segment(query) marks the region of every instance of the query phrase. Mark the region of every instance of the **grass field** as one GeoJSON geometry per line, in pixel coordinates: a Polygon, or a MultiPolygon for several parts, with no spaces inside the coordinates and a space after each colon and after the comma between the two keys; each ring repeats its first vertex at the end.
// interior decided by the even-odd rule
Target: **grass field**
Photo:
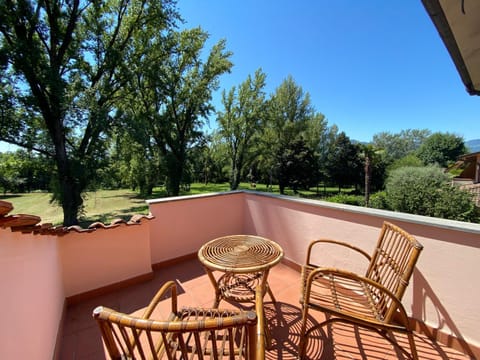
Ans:
{"type": "MultiPolygon", "coordinates": [[[[84,206],[85,204],[84,214],[81,218],[81,225],[85,227],[91,223],[96,221],[100,221],[108,224],[113,220],[119,218],[129,220],[132,215],[139,214],[148,214],[148,206],[143,198],[139,197],[138,193],[127,189],[121,189],[119,190],[101,190],[94,192],[86,192],[84,206]]],[[[10,214],[27,214],[40,216],[43,223],[51,223],[55,225],[60,225],[63,221],[63,215],[62,208],[56,204],[51,203],[51,194],[46,192],[34,192],[22,194],[7,194],[0,197],[2,200],[11,202],[14,207],[10,214]]],[[[192,184],[190,191],[182,191],[180,195],[189,195],[212,192],[228,191],[230,186],[227,183],[223,184],[211,184],[207,185],[199,184],[192,184]]],[[[161,198],[166,196],[165,188],[155,188],[150,198],[161,198]]]]}
{"type": "MultiPolygon", "coordinates": [[[[121,218],[128,220],[134,214],[148,214],[148,207],[144,199],[139,198],[137,193],[123,189],[121,190],[102,190],[95,192],[88,192],[85,197],[85,214],[81,220],[83,227],[95,221],[99,221],[109,223],[114,219],[121,218]]],[[[63,221],[63,213],[61,207],[50,202],[51,194],[43,192],[35,192],[31,193],[1,196],[1,199],[12,203],[14,207],[10,214],[28,214],[40,216],[43,223],[51,223],[55,225],[60,225],[63,221]]]]}
{"type": "MultiPolygon", "coordinates": [[[[121,218],[128,221],[132,215],[139,214],[148,214],[148,207],[144,199],[139,197],[137,192],[126,189],[118,190],[101,190],[94,192],[88,192],[85,196],[85,209],[84,214],[81,218],[81,224],[84,228],[93,222],[100,221],[107,224],[111,223],[113,219],[121,218]]],[[[51,194],[44,192],[33,192],[24,194],[7,194],[0,197],[0,199],[11,202],[14,207],[10,214],[27,214],[40,216],[43,223],[51,223],[55,225],[61,225],[63,221],[63,213],[61,207],[50,202],[51,194]]],[[[215,184],[209,184],[193,183],[188,191],[181,191],[181,195],[191,195],[205,193],[229,191],[229,183],[215,184]]],[[[161,198],[167,196],[164,188],[159,187],[154,189],[152,196],[148,198],[161,198]]],[[[271,191],[278,194],[278,185],[269,190],[265,184],[257,184],[255,190],[259,191],[271,191]]],[[[318,197],[317,191],[302,191],[298,196],[313,198],[318,197]]],[[[254,190],[248,183],[242,183],[239,188],[254,190]]],[[[292,191],[287,191],[287,195],[294,195],[292,191]]]]}

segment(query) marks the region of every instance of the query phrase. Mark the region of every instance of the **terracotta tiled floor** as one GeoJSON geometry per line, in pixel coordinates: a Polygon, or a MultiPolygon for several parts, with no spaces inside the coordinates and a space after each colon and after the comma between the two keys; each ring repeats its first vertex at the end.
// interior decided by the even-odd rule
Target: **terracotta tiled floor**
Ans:
{"type": "MultiPolygon", "coordinates": [[[[191,260],[155,272],[153,280],[105,295],[68,307],[67,312],[61,356],[62,360],[83,360],[104,359],[103,347],[97,326],[91,315],[94,308],[100,304],[123,312],[130,313],[145,307],[162,284],[168,280],[176,280],[180,287],[179,305],[212,306],[214,297],[213,288],[198,261],[191,260]]],[[[272,338],[272,346],[267,355],[267,359],[296,359],[298,352],[299,334],[301,322],[301,309],[298,302],[300,273],[280,263],[270,271],[269,283],[278,303],[273,304],[267,294],[265,300],[265,311],[272,338]]],[[[308,354],[313,359],[404,359],[408,358],[396,347],[371,332],[347,325],[339,324],[320,329],[311,336],[308,343],[308,354]]],[[[420,358],[432,360],[437,359],[469,359],[471,358],[416,334],[415,339],[420,358]]],[[[323,315],[312,311],[312,322],[321,319],[323,315]]],[[[398,344],[407,345],[406,338],[398,335],[398,344]]],[[[220,307],[233,306],[225,302],[221,302],[220,307]]]]}

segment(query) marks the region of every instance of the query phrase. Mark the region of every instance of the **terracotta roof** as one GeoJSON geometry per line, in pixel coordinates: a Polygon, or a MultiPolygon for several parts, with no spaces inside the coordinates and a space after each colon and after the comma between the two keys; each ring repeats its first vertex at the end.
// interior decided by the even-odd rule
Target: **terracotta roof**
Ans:
{"type": "Polygon", "coordinates": [[[87,229],[77,225],[68,227],[62,226],[54,226],[49,223],[45,223],[41,224],[41,219],[39,216],[24,214],[18,214],[8,215],[14,208],[10,202],[0,200],[0,227],[5,228],[9,228],[13,231],[19,231],[23,233],[30,233],[48,235],[58,235],[60,236],[73,231],[78,232],[92,232],[98,229],[110,229],[118,227],[122,225],[139,225],[143,219],[151,220],[155,217],[152,214],[146,215],[137,214],[132,216],[128,221],[121,219],[115,219],[108,225],[101,222],[93,222],[87,229]]]}
{"type": "Polygon", "coordinates": [[[458,159],[461,160],[473,159],[477,158],[480,154],[480,152],[473,152],[475,153],[471,153],[459,156],[458,159]]]}

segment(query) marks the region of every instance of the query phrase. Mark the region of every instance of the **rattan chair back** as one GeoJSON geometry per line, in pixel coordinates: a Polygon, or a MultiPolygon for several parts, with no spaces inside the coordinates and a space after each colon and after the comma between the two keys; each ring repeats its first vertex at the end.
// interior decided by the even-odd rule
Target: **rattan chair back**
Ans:
{"type": "Polygon", "coordinates": [[[374,330],[394,344],[396,340],[390,336],[390,331],[399,331],[407,334],[410,350],[402,349],[414,359],[418,359],[413,333],[408,316],[401,302],[403,296],[408,285],[422,248],[415,238],[397,226],[384,221],[376,246],[372,255],[352,244],[330,239],[320,239],[312,241],[309,245],[305,264],[302,268],[301,285],[301,302],[303,309],[299,351],[299,357],[304,358],[306,354],[306,345],[310,334],[317,328],[336,322],[344,322],[362,326],[374,330]],[[320,251],[322,245],[332,245],[351,250],[368,259],[368,267],[365,275],[363,276],[344,269],[325,267],[312,261],[314,252],[320,251]],[[325,321],[307,328],[310,310],[322,311],[327,315],[325,321]]]}
{"type": "MultiPolygon", "coordinates": [[[[384,222],[378,241],[366,273],[366,277],[380,284],[394,295],[399,300],[401,300],[407,287],[422,248],[419,242],[411,235],[397,226],[388,222],[384,222]]],[[[377,288],[371,287],[372,294],[376,295],[378,300],[377,309],[382,309],[383,317],[385,322],[390,322],[396,311],[396,305],[392,302],[390,297],[384,296],[384,292],[378,290],[377,288]]]]}
{"type": "Polygon", "coordinates": [[[263,311],[262,297],[260,296],[254,310],[248,311],[193,308],[185,308],[177,310],[176,292],[174,283],[169,281],[169,287],[173,289],[171,312],[166,320],[153,319],[149,318],[158,302],[149,306],[143,317],[137,317],[119,312],[105,307],[98,307],[94,310],[93,315],[99,325],[106,351],[111,359],[260,359],[264,359],[265,348],[264,344],[263,329],[258,329],[257,325],[264,326],[262,321],[258,322],[259,316],[263,320],[263,314],[257,315],[256,311],[263,311]]]}

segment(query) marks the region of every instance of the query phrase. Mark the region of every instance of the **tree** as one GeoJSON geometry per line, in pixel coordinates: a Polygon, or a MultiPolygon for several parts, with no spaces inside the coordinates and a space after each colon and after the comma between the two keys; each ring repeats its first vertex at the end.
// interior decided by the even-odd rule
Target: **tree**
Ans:
{"type": "Polygon", "coordinates": [[[3,189],[3,193],[10,192],[29,192],[33,190],[48,190],[51,181],[52,173],[52,165],[45,157],[18,148],[15,152],[10,152],[0,153],[0,185],[3,189]]]}
{"type": "Polygon", "coordinates": [[[358,144],[359,154],[359,159],[363,164],[363,169],[362,173],[364,181],[364,194],[365,198],[364,200],[365,206],[369,207],[370,196],[371,192],[383,189],[386,175],[386,164],[383,150],[375,148],[372,144],[358,144]]]}
{"type": "Polygon", "coordinates": [[[426,129],[419,130],[417,129],[406,129],[408,130],[403,130],[399,133],[394,134],[387,132],[382,132],[374,135],[373,138],[372,144],[375,148],[384,150],[385,161],[388,163],[392,162],[416,151],[421,145],[426,138],[430,135],[430,131],[426,129]]]}
{"type": "Polygon", "coordinates": [[[283,177],[289,174],[289,170],[282,167],[287,166],[288,162],[282,161],[278,161],[278,156],[283,157],[287,152],[291,150],[290,146],[296,142],[302,140],[303,146],[307,146],[313,151],[317,150],[318,145],[321,141],[321,135],[325,129],[324,116],[316,112],[311,103],[310,95],[304,92],[302,88],[296,84],[293,78],[289,76],[282,83],[267,102],[266,108],[268,112],[267,121],[263,129],[261,149],[261,168],[272,177],[276,174],[280,188],[280,192],[283,193],[284,187],[289,183],[288,179],[283,177]]]}
{"type": "Polygon", "coordinates": [[[396,160],[388,166],[388,171],[392,171],[398,168],[405,167],[423,167],[424,165],[423,161],[418,158],[414,153],[410,153],[412,154],[406,155],[406,156],[396,160]]]}
{"type": "Polygon", "coordinates": [[[329,180],[338,185],[340,193],[341,188],[347,185],[356,185],[360,183],[362,170],[361,171],[362,163],[360,156],[360,151],[359,146],[351,142],[344,132],[340,132],[337,136],[332,146],[332,150],[328,153],[327,160],[327,169],[329,180]]]}
{"type": "Polygon", "coordinates": [[[0,139],[41,152],[53,158],[57,169],[57,185],[54,190],[54,198],[60,202],[64,215],[64,225],[77,224],[83,201],[82,194],[94,176],[97,161],[106,151],[105,141],[113,124],[112,114],[120,90],[125,86],[131,74],[128,64],[129,59],[145,54],[150,49],[135,41],[137,36],[155,35],[174,24],[178,17],[172,1],[123,1],[119,0],[97,1],[66,1],[53,0],[49,1],[1,1],[0,6],[0,52],[2,61],[2,79],[16,85],[15,106],[17,111],[9,119],[14,131],[1,132],[0,139]]]}
{"type": "Polygon", "coordinates": [[[210,113],[214,110],[211,102],[212,92],[218,89],[220,76],[229,71],[232,65],[230,61],[231,53],[225,50],[226,43],[223,39],[213,46],[207,58],[203,60],[202,54],[208,34],[199,28],[176,32],[171,32],[148,43],[151,52],[137,60],[134,65],[135,78],[130,85],[132,89],[129,101],[124,102],[124,110],[135,122],[135,127],[143,129],[145,141],[153,143],[163,160],[167,174],[167,194],[174,196],[178,195],[182,181],[186,174],[188,149],[201,139],[201,128],[210,113]]]}
{"type": "Polygon", "coordinates": [[[238,91],[234,87],[227,93],[223,90],[222,99],[222,103],[224,107],[224,111],[218,113],[218,119],[220,133],[228,145],[227,153],[231,163],[230,190],[236,190],[240,182],[240,178],[245,166],[245,162],[248,152],[252,150],[252,141],[262,125],[262,117],[264,113],[265,94],[263,90],[265,86],[265,80],[266,76],[259,68],[255,73],[254,79],[249,75],[245,81],[239,86],[238,91]]]}
{"type": "Polygon", "coordinates": [[[307,146],[305,141],[301,137],[295,139],[285,147],[278,148],[279,152],[276,155],[276,159],[278,164],[279,174],[278,173],[280,193],[284,193],[285,187],[290,187],[296,194],[299,189],[309,189],[309,187],[317,184],[318,180],[318,162],[317,157],[313,149],[307,146]]]}
{"type": "Polygon", "coordinates": [[[463,138],[450,133],[442,133],[438,132],[433,134],[426,139],[417,151],[417,155],[426,165],[431,164],[437,164],[442,167],[446,167],[457,159],[461,155],[465,154],[467,151],[463,138]]]}

